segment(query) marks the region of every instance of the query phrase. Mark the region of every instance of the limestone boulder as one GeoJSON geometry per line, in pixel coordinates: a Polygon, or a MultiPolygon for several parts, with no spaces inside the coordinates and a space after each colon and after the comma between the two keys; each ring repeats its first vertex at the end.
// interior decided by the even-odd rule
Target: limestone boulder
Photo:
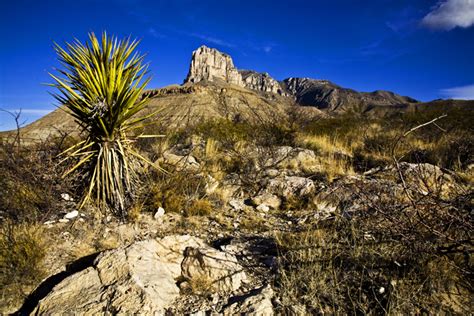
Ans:
{"type": "Polygon", "coordinates": [[[108,313],[126,315],[134,314],[147,315],[163,315],[166,311],[180,295],[180,290],[177,285],[177,281],[184,276],[192,278],[200,273],[207,273],[218,282],[218,289],[236,289],[245,278],[245,274],[237,262],[234,256],[220,252],[206,245],[201,239],[187,235],[174,235],[158,239],[154,239],[137,242],[129,246],[103,252],[88,266],[81,270],[66,277],[59,282],[41,299],[37,302],[32,311],[34,315],[77,314],[92,315],[108,313]],[[187,249],[197,249],[205,256],[203,269],[194,256],[186,258],[192,254],[187,249]]]}
{"type": "Polygon", "coordinates": [[[195,157],[188,155],[184,156],[178,155],[167,150],[157,161],[158,164],[164,163],[175,167],[177,171],[187,170],[190,171],[194,171],[199,170],[200,166],[195,157]]]}
{"type": "Polygon", "coordinates": [[[271,287],[267,285],[267,286],[247,294],[239,298],[232,298],[235,302],[230,305],[223,310],[222,314],[226,316],[237,315],[265,316],[270,316],[274,315],[272,300],[274,293],[271,287]]]}
{"type": "Polygon", "coordinates": [[[304,177],[292,176],[285,176],[283,177],[269,180],[267,185],[261,194],[273,194],[284,198],[293,197],[302,197],[310,195],[315,192],[316,188],[314,182],[310,179],[304,177]]]}
{"type": "Polygon", "coordinates": [[[240,288],[241,284],[247,280],[246,274],[234,255],[211,248],[207,247],[187,247],[185,251],[185,257],[181,265],[182,275],[190,284],[197,282],[205,283],[209,286],[208,290],[217,292],[226,293],[232,292],[240,288]]]}

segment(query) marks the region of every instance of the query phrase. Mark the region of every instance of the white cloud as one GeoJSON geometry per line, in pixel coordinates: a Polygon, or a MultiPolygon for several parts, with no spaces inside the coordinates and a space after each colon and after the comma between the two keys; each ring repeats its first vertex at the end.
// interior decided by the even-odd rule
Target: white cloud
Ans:
{"type": "Polygon", "coordinates": [[[463,86],[443,89],[442,88],[441,93],[442,95],[451,99],[473,100],[474,100],[474,84],[470,85],[463,86]]]}
{"type": "Polygon", "coordinates": [[[55,110],[53,109],[49,109],[51,110],[45,109],[15,109],[17,110],[12,110],[12,112],[17,112],[17,113],[21,111],[22,114],[37,115],[44,115],[48,114],[53,111],[55,110]]]}
{"type": "Polygon", "coordinates": [[[271,51],[273,47],[269,45],[268,46],[264,46],[263,48],[264,52],[268,53],[271,52],[271,51]]]}
{"type": "Polygon", "coordinates": [[[187,33],[188,35],[205,41],[209,43],[218,45],[231,48],[235,47],[235,45],[218,38],[197,33],[187,33]]]}
{"type": "Polygon", "coordinates": [[[156,31],[156,29],[152,27],[151,26],[148,30],[148,33],[152,36],[156,38],[165,38],[166,36],[156,31]]]}
{"type": "Polygon", "coordinates": [[[450,30],[456,27],[468,28],[474,24],[474,0],[446,0],[438,3],[431,12],[426,15],[421,21],[422,25],[433,29],[450,30]]]}

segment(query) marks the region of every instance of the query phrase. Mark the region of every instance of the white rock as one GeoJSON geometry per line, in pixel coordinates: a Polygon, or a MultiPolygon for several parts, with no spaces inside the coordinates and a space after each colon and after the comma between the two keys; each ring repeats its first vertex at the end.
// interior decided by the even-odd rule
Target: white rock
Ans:
{"type": "Polygon", "coordinates": [[[186,247],[207,247],[202,240],[186,235],[184,236],[169,236],[158,240],[154,239],[138,242],[129,246],[108,251],[101,253],[89,267],[66,278],[51,289],[34,307],[33,315],[101,315],[109,311],[122,315],[164,315],[167,310],[179,296],[179,290],[175,280],[181,276],[181,263],[184,258],[183,254],[186,247]]]}
{"type": "Polygon", "coordinates": [[[292,176],[285,176],[285,177],[273,179],[269,181],[268,185],[265,189],[263,193],[273,194],[284,197],[294,196],[295,197],[300,197],[307,196],[313,193],[316,189],[314,183],[311,179],[302,177],[292,176]]]}
{"type": "Polygon", "coordinates": [[[62,199],[66,201],[73,201],[73,198],[67,193],[62,193],[61,196],[62,199]]]}
{"type": "Polygon", "coordinates": [[[266,213],[267,212],[270,210],[270,207],[264,204],[262,204],[258,206],[257,207],[256,209],[258,210],[266,213]]]}
{"type": "Polygon", "coordinates": [[[223,315],[240,315],[263,316],[269,316],[274,315],[272,300],[274,293],[270,286],[266,286],[255,293],[250,293],[244,296],[246,298],[242,300],[237,300],[236,302],[226,307],[222,312],[223,315]]]}
{"type": "Polygon", "coordinates": [[[161,207],[159,207],[157,211],[154,215],[155,220],[156,219],[159,219],[161,217],[165,214],[165,210],[161,207]]]}
{"type": "Polygon", "coordinates": [[[241,200],[233,199],[229,201],[229,205],[234,209],[238,211],[240,211],[244,209],[245,205],[241,200]]]}
{"type": "Polygon", "coordinates": [[[201,279],[205,278],[210,283],[211,289],[217,292],[223,292],[230,293],[240,288],[242,282],[247,279],[247,277],[242,267],[238,262],[235,256],[231,254],[219,251],[209,247],[193,248],[195,247],[187,247],[184,253],[185,257],[181,264],[182,275],[186,280],[191,281],[194,279],[201,279]]]}
{"type": "Polygon", "coordinates": [[[44,222],[44,225],[51,225],[55,223],[57,221],[52,220],[44,222]]]}
{"type": "Polygon", "coordinates": [[[59,222],[62,223],[68,223],[69,221],[69,219],[68,219],[62,218],[64,219],[59,219],[59,222]]]}
{"type": "Polygon", "coordinates": [[[218,181],[211,176],[209,175],[208,174],[206,184],[205,186],[206,194],[210,195],[210,194],[214,193],[219,185],[219,181],[218,181]]]}
{"type": "Polygon", "coordinates": [[[163,162],[167,164],[172,165],[178,170],[186,170],[195,171],[199,169],[200,165],[194,157],[190,155],[187,156],[183,156],[177,155],[169,151],[167,151],[163,153],[163,155],[155,162],[159,164],[159,163],[163,162]]]}
{"type": "Polygon", "coordinates": [[[79,214],[80,213],[76,210],[72,210],[74,211],[69,212],[66,214],[65,214],[64,218],[67,219],[72,219],[78,216],[79,214]]]}
{"type": "Polygon", "coordinates": [[[281,205],[281,199],[277,196],[273,194],[265,193],[256,196],[252,198],[252,202],[256,205],[260,205],[263,204],[267,205],[270,209],[278,209],[281,205]]]}

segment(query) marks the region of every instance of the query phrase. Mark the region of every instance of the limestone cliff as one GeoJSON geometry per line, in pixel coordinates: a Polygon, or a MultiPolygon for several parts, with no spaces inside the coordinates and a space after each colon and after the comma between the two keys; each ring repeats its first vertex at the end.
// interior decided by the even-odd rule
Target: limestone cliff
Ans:
{"type": "Polygon", "coordinates": [[[187,77],[183,83],[196,83],[202,81],[211,81],[222,80],[225,82],[258,91],[276,93],[281,95],[285,95],[279,83],[267,73],[259,73],[254,71],[244,70],[239,70],[235,67],[232,59],[230,56],[215,49],[204,46],[202,46],[193,52],[189,72],[187,77]]]}
{"type": "Polygon", "coordinates": [[[220,79],[228,83],[243,86],[241,75],[234,66],[232,59],[229,55],[222,53],[215,49],[204,46],[202,46],[193,52],[190,68],[185,83],[191,82],[192,83],[196,83],[204,80],[213,81],[217,79],[220,79]]]}
{"type": "Polygon", "coordinates": [[[259,73],[254,71],[248,70],[239,70],[240,74],[242,75],[242,79],[245,86],[250,89],[259,91],[266,92],[276,93],[281,95],[285,95],[279,83],[267,73],[259,73]]]}
{"type": "Polygon", "coordinates": [[[228,55],[212,48],[202,46],[193,52],[190,69],[185,83],[197,83],[203,81],[221,81],[259,92],[278,94],[282,96],[291,97],[300,105],[309,106],[330,111],[354,109],[365,111],[376,106],[389,106],[416,103],[417,101],[411,98],[401,96],[389,91],[359,92],[354,90],[341,87],[327,80],[319,80],[308,78],[289,78],[280,82],[271,77],[268,73],[260,73],[250,70],[238,70],[234,65],[232,58],[228,55]]]}

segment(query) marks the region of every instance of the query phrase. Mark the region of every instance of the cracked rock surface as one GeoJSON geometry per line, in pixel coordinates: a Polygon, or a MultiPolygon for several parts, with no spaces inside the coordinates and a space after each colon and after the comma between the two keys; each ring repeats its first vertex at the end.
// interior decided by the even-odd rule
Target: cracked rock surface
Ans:
{"type": "Polygon", "coordinates": [[[62,314],[66,313],[85,314],[94,314],[108,312],[115,314],[163,314],[179,295],[179,289],[175,282],[181,275],[181,263],[184,258],[185,247],[208,248],[202,240],[188,235],[178,236],[174,235],[159,239],[154,239],[137,242],[127,247],[104,252],[95,259],[92,265],[64,279],[53,288],[51,292],[38,302],[33,314],[62,314]]]}

